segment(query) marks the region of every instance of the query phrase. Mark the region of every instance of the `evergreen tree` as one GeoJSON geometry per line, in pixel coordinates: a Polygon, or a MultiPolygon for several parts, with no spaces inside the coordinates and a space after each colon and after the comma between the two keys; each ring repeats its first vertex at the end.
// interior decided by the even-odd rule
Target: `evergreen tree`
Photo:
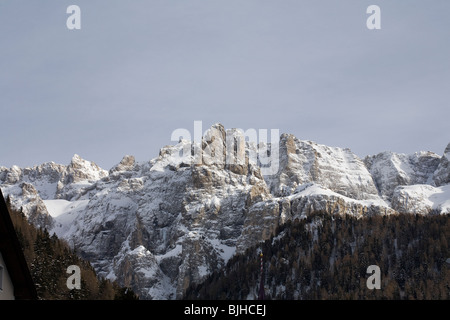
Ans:
{"type": "MultiPolygon", "coordinates": [[[[121,297],[121,287],[115,282],[108,280],[98,278],[92,266],[86,261],[82,259],[70,248],[66,242],[60,239],[54,233],[51,237],[49,233],[46,229],[38,229],[29,223],[23,213],[11,210],[10,201],[7,197],[7,205],[21,246],[32,277],[35,284],[39,299],[60,300],[72,300],[87,299],[94,300],[98,299],[111,300],[117,297],[121,297]],[[81,271],[81,288],[69,290],[66,283],[67,279],[70,275],[66,273],[69,265],[76,265],[80,267],[81,271]]],[[[131,296],[131,291],[127,297],[131,296]]]]}

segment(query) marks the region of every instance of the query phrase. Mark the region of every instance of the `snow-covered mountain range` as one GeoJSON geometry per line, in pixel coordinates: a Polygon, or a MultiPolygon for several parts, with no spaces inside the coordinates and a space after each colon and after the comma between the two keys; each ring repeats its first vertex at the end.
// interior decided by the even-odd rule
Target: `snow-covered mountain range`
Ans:
{"type": "Polygon", "coordinates": [[[277,173],[263,176],[259,157],[252,157],[262,146],[244,140],[242,132],[235,129],[226,130],[221,124],[211,126],[201,142],[180,140],[178,144],[162,148],[157,158],[143,162],[136,162],[134,156],[126,156],[115,166],[107,171],[75,154],[69,165],[46,163],[30,168],[0,167],[0,187],[14,208],[23,212],[33,224],[43,227],[63,238],[94,266],[99,275],[119,281],[122,285],[130,286],[144,299],[179,299],[187,287],[225,264],[231,256],[269,237],[278,225],[290,219],[300,218],[314,211],[362,216],[377,214],[393,214],[400,212],[426,214],[450,214],[450,143],[441,156],[431,152],[419,152],[409,155],[387,152],[361,159],[349,150],[300,140],[292,135],[282,134],[278,144],[268,144],[263,146],[267,152],[279,155],[277,173]],[[226,162],[231,141],[235,142],[230,153],[241,156],[242,161],[226,162]]]}

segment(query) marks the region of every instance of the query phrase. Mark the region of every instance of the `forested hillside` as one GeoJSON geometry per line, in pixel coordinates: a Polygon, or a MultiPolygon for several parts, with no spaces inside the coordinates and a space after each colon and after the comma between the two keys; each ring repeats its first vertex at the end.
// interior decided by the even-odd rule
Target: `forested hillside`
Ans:
{"type": "Polygon", "coordinates": [[[334,216],[318,213],[305,219],[286,223],[278,229],[275,236],[258,246],[248,249],[245,254],[236,256],[230,259],[224,270],[213,273],[200,284],[192,286],[186,292],[185,299],[256,299],[258,295],[260,272],[260,263],[259,252],[263,251],[265,298],[270,299],[445,299],[450,299],[450,264],[446,261],[450,256],[448,244],[450,237],[450,218],[446,215],[411,215],[405,214],[385,216],[374,216],[358,219],[348,216],[334,216]],[[367,286],[367,279],[372,275],[366,271],[369,265],[376,265],[380,268],[381,288],[369,290],[367,286]]]}
{"type": "Polygon", "coordinates": [[[29,223],[24,215],[20,212],[12,211],[7,198],[7,203],[14,226],[21,245],[37,291],[39,299],[50,300],[101,300],[124,299],[138,299],[132,290],[120,287],[117,283],[104,279],[99,279],[90,263],[78,257],[75,251],[72,250],[66,242],[60,239],[55,235],[50,235],[46,229],[38,229],[29,223]],[[81,275],[81,288],[69,290],[66,283],[71,274],[66,273],[69,265],[76,265],[80,267],[81,275]]]}

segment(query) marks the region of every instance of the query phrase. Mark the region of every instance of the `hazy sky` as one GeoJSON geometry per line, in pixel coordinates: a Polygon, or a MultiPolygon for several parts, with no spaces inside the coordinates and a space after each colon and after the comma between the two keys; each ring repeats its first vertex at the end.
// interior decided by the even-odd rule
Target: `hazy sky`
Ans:
{"type": "Polygon", "coordinates": [[[348,147],[361,157],[387,150],[405,153],[427,150],[442,154],[450,138],[450,1],[446,0],[306,0],[152,0],[38,1],[0,0],[0,89],[1,133],[0,166],[30,166],[50,161],[67,165],[75,153],[108,169],[120,161],[125,154],[132,154],[140,161],[149,160],[157,155],[162,146],[170,144],[171,133],[179,127],[193,131],[194,120],[202,120],[204,129],[219,121],[227,128],[279,129],[281,133],[291,133],[301,139],[339,147],[348,147]],[[68,30],[66,9],[71,3],[81,7],[81,30],[68,30]],[[376,3],[381,9],[381,30],[368,30],[366,7],[376,3]]]}

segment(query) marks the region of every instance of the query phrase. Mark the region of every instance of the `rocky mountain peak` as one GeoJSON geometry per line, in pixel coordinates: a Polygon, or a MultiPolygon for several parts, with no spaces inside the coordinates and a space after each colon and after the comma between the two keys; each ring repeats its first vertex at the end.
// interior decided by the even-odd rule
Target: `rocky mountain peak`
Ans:
{"type": "Polygon", "coordinates": [[[93,162],[82,159],[79,155],[75,154],[67,168],[67,176],[69,179],[69,183],[75,183],[83,181],[95,181],[108,176],[108,171],[104,170],[97,165],[93,162]]]}
{"type": "Polygon", "coordinates": [[[126,171],[132,171],[135,165],[136,161],[135,162],[135,157],[131,155],[125,155],[122,159],[117,165],[110,169],[109,174],[126,171]]]}
{"type": "Polygon", "coordinates": [[[266,178],[270,187],[271,192],[276,196],[289,195],[300,185],[310,182],[317,183],[338,193],[356,199],[368,199],[378,197],[378,192],[371,176],[362,160],[348,149],[344,149],[335,147],[330,147],[313,142],[299,140],[295,136],[283,134],[280,139],[280,170],[275,176],[266,178]]]}
{"type": "Polygon", "coordinates": [[[450,213],[450,190],[448,186],[450,173],[449,160],[450,144],[442,157],[425,151],[410,155],[385,152],[362,160],[348,149],[327,146],[310,141],[303,141],[290,134],[281,134],[278,143],[247,139],[246,135],[257,133],[225,128],[220,124],[214,124],[199,141],[180,140],[177,144],[161,148],[158,157],[146,162],[137,162],[134,156],[126,155],[109,172],[75,154],[69,165],[58,165],[52,162],[30,168],[0,168],[0,185],[4,194],[10,196],[11,205],[23,211],[33,223],[47,228],[76,247],[83,257],[90,260],[99,275],[118,280],[123,285],[130,286],[144,299],[178,299],[190,283],[200,281],[209,273],[222,267],[235,252],[243,252],[250,246],[269,238],[277,226],[291,219],[301,219],[314,212],[325,212],[331,215],[351,214],[359,217],[378,214],[393,214],[397,212],[436,213],[450,213]],[[271,155],[271,161],[278,161],[275,172],[263,171],[263,157],[271,155]]]}

